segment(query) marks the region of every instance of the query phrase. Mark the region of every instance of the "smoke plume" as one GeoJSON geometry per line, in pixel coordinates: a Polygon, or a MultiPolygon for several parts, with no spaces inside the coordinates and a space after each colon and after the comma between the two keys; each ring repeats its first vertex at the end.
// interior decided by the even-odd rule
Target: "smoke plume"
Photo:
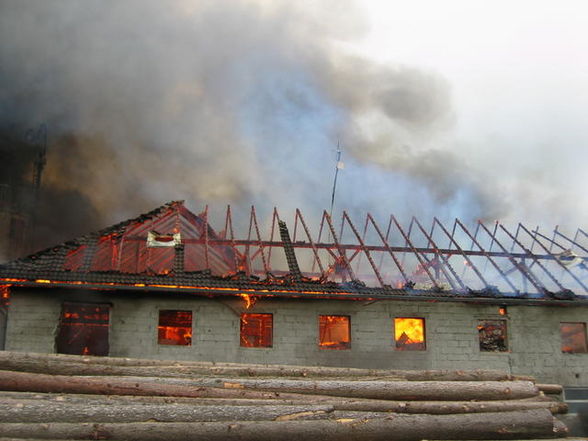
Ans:
{"type": "Polygon", "coordinates": [[[455,120],[450,87],[439,74],[407,66],[381,65],[352,53],[345,45],[367,30],[357,4],[347,1],[304,2],[211,0],[183,1],[130,0],[106,2],[102,0],[3,0],[0,4],[0,123],[47,124],[49,131],[48,159],[43,184],[38,245],[48,245],[138,214],[171,199],[187,199],[196,210],[205,204],[246,206],[253,204],[267,210],[276,204],[283,212],[298,207],[317,214],[329,205],[337,141],[343,147],[346,168],[337,191],[337,208],[359,213],[367,211],[495,219],[509,210],[471,166],[451,149],[451,131],[455,120]]]}

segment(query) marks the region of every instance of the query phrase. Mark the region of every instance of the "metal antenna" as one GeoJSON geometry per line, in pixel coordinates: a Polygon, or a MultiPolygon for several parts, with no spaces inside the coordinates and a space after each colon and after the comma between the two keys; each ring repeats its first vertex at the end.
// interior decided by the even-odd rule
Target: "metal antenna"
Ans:
{"type": "Polygon", "coordinates": [[[342,162],[341,161],[341,156],[342,152],[340,148],[340,144],[338,139],[337,144],[337,160],[335,170],[334,180],[333,185],[331,199],[331,203],[329,215],[331,218],[334,206],[335,197],[338,174],[338,173],[340,169],[344,168],[344,166],[342,162]]]}

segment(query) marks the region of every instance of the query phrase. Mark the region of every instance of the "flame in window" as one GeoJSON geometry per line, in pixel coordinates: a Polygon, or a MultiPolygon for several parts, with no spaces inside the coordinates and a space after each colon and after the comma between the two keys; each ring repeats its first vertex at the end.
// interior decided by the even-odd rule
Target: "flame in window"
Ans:
{"type": "Polygon", "coordinates": [[[110,306],[106,304],[72,303],[65,302],[62,306],[62,310],[58,334],[56,337],[56,348],[58,353],[82,355],[99,355],[103,356],[108,355],[109,349],[108,340],[109,318],[109,312],[110,306]]]}
{"type": "Polygon", "coordinates": [[[561,350],[565,353],[588,353],[588,347],[586,331],[586,324],[580,322],[576,323],[570,322],[565,323],[560,323],[561,342],[561,350]]]}
{"type": "Polygon", "coordinates": [[[425,334],[424,319],[420,318],[395,318],[394,322],[395,340],[395,345],[397,350],[426,350],[425,341],[425,334]]]}
{"type": "Polygon", "coordinates": [[[161,310],[159,315],[158,334],[158,343],[162,345],[171,345],[190,346],[192,339],[192,311],[161,310]]]}
{"type": "Polygon", "coordinates": [[[338,349],[336,350],[350,349],[351,345],[350,332],[350,316],[323,315],[319,315],[319,347],[325,349],[338,349]]]}
{"type": "Polygon", "coordinates": [[[269,313],[246,313],[241,314],[240,331],[240,345],[243,347],[272,347],[273,341],[273,315],[269,313]]]}

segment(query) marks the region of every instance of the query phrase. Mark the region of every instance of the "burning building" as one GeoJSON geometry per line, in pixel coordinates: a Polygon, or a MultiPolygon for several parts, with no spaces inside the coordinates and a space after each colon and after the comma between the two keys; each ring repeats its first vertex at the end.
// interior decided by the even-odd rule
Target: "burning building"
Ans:
{"type": "Polygon", "coordinates": [[[0,266],[3,308],[9,312],[4,338],[6,350],[189,360],[408,369],[460,369],[495,368],[573,387],[588,386],[588,354],[586,324],[588,320],[587,235],[581,228],[573,236],[556,229],[548,233],[519,224],[514,232],[498,222],[490,226],[480,222],[471,229],[458,220],[449,227],[436,218],[427,228],[416,217],[404,226],[392,215],[386,224],[380,224],[369,213],[359,228],[345,211],[337,228],[326,211],[314,233],[300,211],[296,211],[292,224],[287,225],[275,209],[270,222],[260,224],[252,207],[246,235],[236,236],[230,207],[220,228],[211,227],[208,209],[197,215],[176,200],[149,213],[0,266]],[[264,238],[261,227],[270,233],[264,238]]]}

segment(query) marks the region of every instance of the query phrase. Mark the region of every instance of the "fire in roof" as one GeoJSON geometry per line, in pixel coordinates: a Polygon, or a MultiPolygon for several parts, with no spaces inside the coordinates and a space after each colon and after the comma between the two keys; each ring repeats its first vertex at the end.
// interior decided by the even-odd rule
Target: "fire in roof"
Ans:
{"type": "Polygon", "coordinates": [[[253,291],[258,295],[350,295],[372,297],[392,295],[425,295],[469,297],[530,297],[568,300],[587,295],[588,234],[580,228],[571,236],[556,228],[548,233],[519,224],[514,231],[497,222],[491,225],[479,222],[472,228],[456,219],[452,225],[445,225],[436,217],[427,227],[414,217],[405,226],[393,215],[381,225],[369,212],[359,228],[345,211],[337,225],[325,210],[316,230],[312,231],[300,210],[296,210],[289,229],[275,208],[270,222],[264,223],[268,234],[262,235],[255,208],[251,208],[246,236],[235,234],[231,209],[227,207],[222,229],[214,229],[209,221],[208,208],[197,215],[188,210],[182,201],[174,201],[138,217],[1,266],[0,277],[4,284],[85,284],[95,287],[125,287],[238,293],[253,291]]]}

